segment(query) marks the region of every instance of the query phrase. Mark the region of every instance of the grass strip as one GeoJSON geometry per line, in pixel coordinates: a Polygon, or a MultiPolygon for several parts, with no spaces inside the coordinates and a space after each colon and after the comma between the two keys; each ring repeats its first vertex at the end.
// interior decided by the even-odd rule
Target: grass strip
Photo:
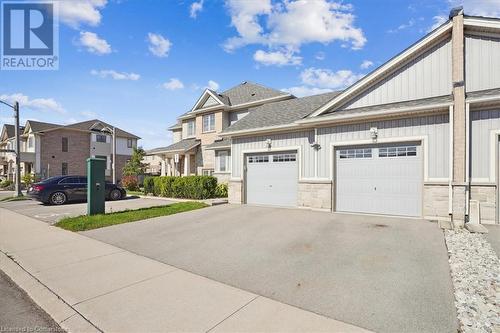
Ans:
{"type": "Polygon", "coordinates": [[[7,197],[0,199],[0,202],[6,202],[15,201],[30,200],[30,198],[23,196],[19,196],[17,197],[7,197]]]}
{"type": "Polygon", "coordinates": [[[200,202],[180,202],[174,204],[137,209],[138,210],[128,210],[105,214],[92,215],[92,216],[83,215],[76,217],[71,217],[65,218],[56,223],[55,225],[61,228],[72,231],[84,231],[125,223],[148,219],[151,218],[170,215],[208,207],[207,204],[200,202]]]}

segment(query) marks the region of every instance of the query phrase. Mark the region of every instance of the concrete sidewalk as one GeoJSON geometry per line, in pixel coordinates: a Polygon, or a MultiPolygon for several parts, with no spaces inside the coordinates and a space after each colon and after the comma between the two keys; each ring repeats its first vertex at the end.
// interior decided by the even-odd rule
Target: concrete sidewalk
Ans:
{"type": "Polygon", "coordinates": [[[71,332],[139,332],[194,331],[198,332],[265,331],[367,332],[366,330],[325,317],[208,279],[83,236],[56,228],[31,218],[0,208],[0,268],[65,329],[71,332]]]}

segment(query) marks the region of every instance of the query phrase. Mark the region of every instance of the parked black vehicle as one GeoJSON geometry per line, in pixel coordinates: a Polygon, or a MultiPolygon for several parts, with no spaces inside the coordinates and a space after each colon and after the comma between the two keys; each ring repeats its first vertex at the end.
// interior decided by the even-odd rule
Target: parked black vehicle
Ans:
{"type": "MultiPolygon", "coordinates": [[[[30,186],[26,195],[32,199],[40,201],[47,204],[61,205],[71,201],[86,201],[87,197],[87,177],[81,176],[67,175],[69,176],[59,176],[48,178],[40,182],[34,184],[30,186]]],[[[126,197],[126,191],[121,187],[110,182],[105,182],[106,200],[119,200],[126,197]]]]}

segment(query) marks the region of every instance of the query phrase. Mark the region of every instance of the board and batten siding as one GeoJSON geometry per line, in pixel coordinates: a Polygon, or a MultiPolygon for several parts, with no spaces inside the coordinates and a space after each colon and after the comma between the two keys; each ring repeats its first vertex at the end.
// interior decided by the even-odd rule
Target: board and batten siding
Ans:
{"type": "Polygon", "coordinates": [[[267,148],[266,140],[271,139],[271,147],[273,150],[281,148],[294,147],[301,146],[301,156],[299,157],[301,165],[301,173],[300,178],[310,178],[314,177],[314,149],[310,146],[314,141],[314,130],[307,131],[293,132],[282,134],[267,135],[252,137],[233,138],[231,148],[233,158],[232,159],[232,178],[243,178],[242,171],[243,151],[263,150],[267,148]]]}
{"type": "Polygon", "coordinates": [[[356,124],[344,125],[333,127],[318,128],[318,142],[321,146],[318,158],[318,178],[329,178],[334,158],[330,156],[330,147],[332,143],[338,144],[343,142],[371,140],[370,128],[375,126],[378,130],[378,139],[388,138],[419,137],[423,136],[427,137],[428,152],[423,152],[428,154],[428,180],[448,178],[449,168],[449,116],[446,114],[439,115],[411,118],[356,124]]]}
{"type": "MultiPolygon", "coordinates": [[[[495,179],[490,177],[490,174],[496,170],[490,170],[491,166],[491,158],[495,158],[491,154],[491,132],[495,130],[500,130],[500,109],[495,110],[471,111],[471,135],[470,139],[471,159],[471,175],[473,181],[486,182],[495,182],[495,179]]],[[[495,140],[495,145],[498,145],[498,141],[495,140]]]]}
{"type": "Polygon", "coordinates": [[[356,97],[341,108],[348,109],[383,104],[399,102],[440,96],[449,95],[452,89],[452,82],[451,45],[450,38],[439,43],[406,64],[384,79],[356,97]]]}
{"type": "Polygon", "coordinates": [[[476,36],[466,36],[465,41],[466,54],[465,59],[466,65],[466,91],[477,91],[491,89],[500,87],[500,36],[496,37],[476,36]]]}

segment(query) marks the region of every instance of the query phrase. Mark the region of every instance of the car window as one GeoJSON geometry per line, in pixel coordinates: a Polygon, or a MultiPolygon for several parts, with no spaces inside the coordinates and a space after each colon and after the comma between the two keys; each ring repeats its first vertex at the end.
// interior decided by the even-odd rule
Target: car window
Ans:
{"type": "Polygon", "coordinates": [[[60,178],[60,176],[56,176],[54,177],[50,177],[41,181],[40,183],[51,183],[59,180],[60,178]]]}
{"type": "Polygon", "coordinates": [[[60,181],[59,184],[74,184],[78,183],[78,178],[73,177],[70,177],[66,178],[60,181]]]}
{"type": "Polygon", "coordinates": [[[78,179],[78,183],[81,184],[87,184],[87,178],[85,177],[79,177],[78,179]]]}

